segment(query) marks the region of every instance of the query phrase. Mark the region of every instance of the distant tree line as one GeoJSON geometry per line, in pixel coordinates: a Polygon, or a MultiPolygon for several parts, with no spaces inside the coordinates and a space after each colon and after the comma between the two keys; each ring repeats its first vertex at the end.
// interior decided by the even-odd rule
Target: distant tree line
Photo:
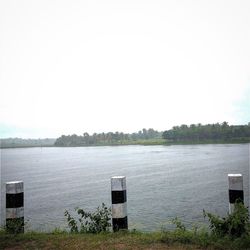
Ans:
{"type": "Polygon", "coordinates": [[[118,132],[112,133],[114,132],[102,133],[95,133],[91,135],[90,134],[86,132],[81,135],[75,135],[77,134],[69,135],[63,135],[56,140],[55,142],[55,146],[78,146],[99,145],[113,145],[128,144],[131,142],[141,140],[157,139],[157,138],[161,139],[162,137],[162,132],[157,131],[151,128],[149,129],[145,129],[145,128],[135,133],[130,134],[128,133],[118,132]]]}
{"type": "Polygon", "coordinates": [[[206,125],[198,124],[175,126],[172,129],[160,132],[151,128],[149,129],[143,129],[135,133],[112,132],[104,133],[95,133],[91,135],[86,132],[81,135],[63,135],[57,139],[30,139],[12,138],[0,139],[0,148],[25,147],[35,147],[58,146],[78,146],[113,145],[128,145],[132,144],[149,145],[156,145],[176,143],[189,143],[204,142],[202,143],[211,142],[234,142],[238,143],[245,142],[250,142],[250,123],[247,125],[230,125],[226,122],[223,123],[207,124],[206,125]]]}
{"type": "Polygon", "coordinates": [[[55,142],[56,139],[49,138],[41,139],[31,139],[13,138],[6,138],[4,139],[0,139],[0,148],[5,148],[22,147],[38,147],[53,146],[55,142]]]}
{"type": "Polygon", "coordinates": [[[162,135],[164,139],[174,141],[203,141],[207,140],[214,141],[218,140],[229,141],[238,141],[235,139],[242,140],[248,140],[249,142],[250,136],[250,123],[247,125],[230,125],[226,122],[221,123],[211,124],[204,125],[198,124],[191,124],[189,127],[188,125],[174,126],[172,129],[164,131],[162,135]]]}

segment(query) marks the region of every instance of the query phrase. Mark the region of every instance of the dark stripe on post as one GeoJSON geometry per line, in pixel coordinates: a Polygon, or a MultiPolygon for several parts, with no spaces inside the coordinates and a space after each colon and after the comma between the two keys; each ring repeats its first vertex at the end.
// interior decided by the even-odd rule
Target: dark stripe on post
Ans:
{"type": "Polygon", "coordinates": [[[114,218],[112,219],[113,229],[115,231],[117,231],[121,229],[128,229],[128,223],[127,216],[123,218],[114,218]]]}
{"type": "Polygon", "coordinates": [[[7,193],[6,196],[6,208],[14,208],[23,207],[24,205],[24,198],[23,191],[22,193],[12,194],[7,193]]]}
{"type": "Polygon", "coordinates": [[[229,202],[231,203],[235,203],[237,199],[239,202],[243,202],[244,204],[244,195],[243,190],[229,190],[229,202]]]}
{"type": "Polygon", "coordinates": [[[112,204],[116,204],[123,203],[127,201],[126,194],[126,190],[122,190],[124,191],[114,191],[110,192],[112,193],[112,204]]]}

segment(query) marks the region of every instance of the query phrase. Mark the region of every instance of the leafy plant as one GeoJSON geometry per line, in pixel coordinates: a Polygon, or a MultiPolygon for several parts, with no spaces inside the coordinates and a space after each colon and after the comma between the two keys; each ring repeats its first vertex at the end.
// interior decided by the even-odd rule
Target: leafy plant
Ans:
{"type": "Polygon", "coordinates": [[[250,228],[248,209],[246,208],[242,202],[238,201],[236,201],[234,211],[226,217],[224,218],[219,217],[219,216],[208,213],[204,210],[203,209],[204,218],[207,217],[210,223],[209,227],[212,231],[213,234],[217,236],[225,236],[227,235],[233,237],[240,237],[243,235],[248,233],[250,228]]]}
{"type": "Polygon", "coordinates": [[[73,233],[77,233],[79,232],[77,224],[77,222],[70,214],[67,210],[65,210],[64,215],[66,217],[67,217],[68,226],[69,226],[71,232],[73,233]]]}
{"type": "Polygon", "coordinates": [[[64,214],[67,218],[68,224],[69,227],[71,232],[76,233],[97,233],[109,231],[109,229],[111,226],[110,219],[111,221],[111,208],[107,208],[107,207],[103,202],[101,206],[102,207],[97,207],[96,211],[92,212],[87,212],[82,209],[78,208],[74,209],[80,217],[78,221],[70,215],[70,213],[66,210],[64,214]]]}
{"type": "Polygon", "coordinates": [[[186,227],[185,226],[178,217],[176,217],[170,221],[175,225],[176,225],[176,228],[181,231],[186,231],[186,227]]]}
{"type": "Polygon", "coordinates": [[[4,228],[7,233],[16,235],[16,234],[20,233],[24,233],[24,226],[27,224],[25,223],[23,218],[16,218],[14,219],[8,220],[7,219],[6,224],[4,228]]]}

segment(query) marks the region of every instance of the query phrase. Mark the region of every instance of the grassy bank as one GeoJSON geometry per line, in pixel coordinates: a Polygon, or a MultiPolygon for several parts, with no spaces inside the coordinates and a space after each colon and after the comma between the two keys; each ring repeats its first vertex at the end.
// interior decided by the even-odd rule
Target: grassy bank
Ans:
{"type": "Polygon", "coordinates": [[[131,140],[119,142],[107,143],[101,143],[89,145],[83,145],[79,146],[79,145],[64,146],[46,145],[16,145],[0,146],[0,148],[4,149],[5,148],[21,148],[42,147],[89,147],[110,146],[119,146],[140,145],[144,146],[163,145],[169,146],[174,145],[188,145],[209,144],[235,144],[246,143],[250,143],[250,138],[243,138],[245,139],[240,138],[242,139],[222,140],[206,140],[186,141],[170,141],[163,139],[155,139],[141,140],[137,140],[131,141],[131,140]]]}
{"type": "Polygon", "coordinates": [[[221,140],[202,140],[184,141],[166,141],[165,139],[165,143],[162,145],[189,145],[206,144],[237,144],[246,143],[250,143],[250,138],[243,138],[245,139],[240,138],[239,139],[221,140]]]}
{"type": "Polygon", "coordinates": [[[161,145],[189,145],[208,144],[233,144],[246,143],[250,143],[250,138],[238,138],[240,139],[221,140],[199,140],[179,141],[173,141],[162,139],[152,139],[144,140],[126,141],[118,143],[104,144],[96,144],[92,146],[110,146],[129,145],[142,145],[146,146],[161,145]]]}
{"type": "Polygon", "coordinates": [[[111,249],[188,249],[250,249],[250,236],[238,238],[234,240],[229,238],[217,238],[205,232],[183,231],[175,230],[177,231],[165,232],[144,233],[138,232],[126,232],[97,234],[71,234],[64,232],[56,232],[48,234],[44,233],[27,233],[14,236],[6,233],[0,233],[0,249],[104,249],[102,250],[111,249]]]}
{"type": "MultiPolygon", "coordinates": [[[[90,145],[76,145],[75,147],[86,147],[93,146],[91,147],[100,146],[119,146],[140,145],[147,146],[160,145],[164,145],[168,146],[175,145],[188,145],[209,144],[235,144],[246,143],[250,143],[250,138],[239,138],[223,140],[189,140],[181,141],[183,140],[173,141],[159,138],[157,139],[137,140],[127,140],[115,142],[105,143],[98,143],[90,145]]],[[[57,146],[60,147],[73,147],[75,146],[70,145],[72,146],[57,146]]]]}

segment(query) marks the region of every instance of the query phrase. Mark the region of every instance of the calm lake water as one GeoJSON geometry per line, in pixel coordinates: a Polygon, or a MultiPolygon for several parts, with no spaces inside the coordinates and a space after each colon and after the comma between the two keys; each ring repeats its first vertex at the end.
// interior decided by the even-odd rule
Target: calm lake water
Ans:
{"type": "Polygon", "coordinates": [[[119,146],[109,147],[39,148],[1,149],[1,184],[2,188],[1,203],[2,210],[1,212],[2,222],[5,217],[5,181],[23,180],[25,189],[25,218],[28,222],[28,228],[43,231],[52,229],[56,227],[66,228],[66,221],[64,217],[65,208],[72,211],[77,207],[93,210],[103,202],[110,206],[110,177],[116,175],[125,175],[127,179],[127,193],[129,228],[134,228],[142,230],[156,230],[164,226],[168,227],[170,220],[177,216],[189,226],[194,222],[204,223],[202,209],[221,215],[226,215],[228,208],[228,186],[227,173],[242,173],[244,180],[245,202],[248,206],[249,188],[249,144],[225,144],[219,145],[152,146],[119,146]]]}

